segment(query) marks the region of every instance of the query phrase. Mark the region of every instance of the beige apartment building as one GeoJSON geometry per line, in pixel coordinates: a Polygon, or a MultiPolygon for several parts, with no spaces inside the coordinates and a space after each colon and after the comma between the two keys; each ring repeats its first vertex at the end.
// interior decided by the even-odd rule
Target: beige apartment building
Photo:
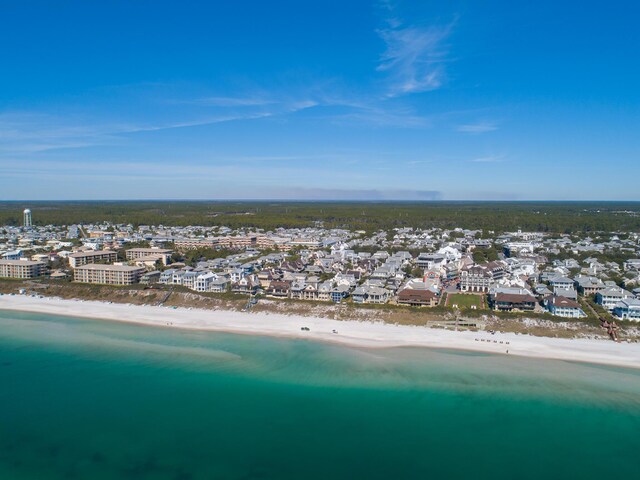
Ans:
{"type": "Polygon", "coordinates": [[[164,265],[167,265],[170,261],[171,256],[173,251],[169,249],[151,248],[134,248],[126,250],[126,256],[127,260],[139,260],[144,259],[145,261],[158,259],[161,260],[164,265]]]}
{"type": "Polygon", "coordinates": [[[175,240],[174,244],[177,250],[181,250],[203,248],[214,248],[218,246],[220,242],[218,238],[208,238],[206,239],[183,239],[175,240]]]}
{"type": "Polygon", "coordinates": [[[74,278],[75,282],[100,284],[121,285],[130,285],[139,282],[140,277],[144,274],[146,268],[132,266],[114,265],[88,264],[78,267],[74,271],[74,278]]]}
{"type": "Polygon", "coordinates": [[[76,268],[85,265],[99,263],[114,263],[117,259],[117,254],[115,251],[105,250],[101,250],[97,251],[88,251],[72,253],[68,257],[70,266],[75,269],[76,268]]]}
{"type": "Polygon", "coordinates": [[[27,279],[40,276],[44,273],[46,265],[45,262],[20,260],[0,260],[0,277],[22,279],[27,279]]]}

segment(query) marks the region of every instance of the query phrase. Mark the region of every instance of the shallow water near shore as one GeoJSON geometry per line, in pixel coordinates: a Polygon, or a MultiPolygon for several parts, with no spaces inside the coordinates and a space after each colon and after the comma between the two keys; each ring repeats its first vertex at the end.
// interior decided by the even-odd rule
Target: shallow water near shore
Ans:
{"type": "Polygon", "coordinates": [[[177,330],[39,314],[0,311],[0,479],[183,479],[418,478],[635,478],[640,468],[640,370],[446,350],[414,348],[367,349],[288,339],[177,330]]]}

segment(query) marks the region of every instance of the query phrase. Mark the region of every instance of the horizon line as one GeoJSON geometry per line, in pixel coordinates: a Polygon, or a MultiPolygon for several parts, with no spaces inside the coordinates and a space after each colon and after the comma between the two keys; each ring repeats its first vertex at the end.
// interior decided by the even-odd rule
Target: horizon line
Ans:
{"type": "Polygon", "coordinates": [[[242,198],[220,199],[158,198],[102,199],[80,199],[0,199],[0,203],[9,203],[28,202],[32,203],[75,202],[84,202],[88,203],[105,202],[209,202],[229,203],[233,202],[246,203],[264,203],[268,202],[293,203],[417,203],[531,203],[640,203],[640,199],[633,200],[625,199],[609,199],[605,200],[587,199],[338,199],[316,199],[312,198],[288,199],[271,198],[251,199],[242,198]]]}

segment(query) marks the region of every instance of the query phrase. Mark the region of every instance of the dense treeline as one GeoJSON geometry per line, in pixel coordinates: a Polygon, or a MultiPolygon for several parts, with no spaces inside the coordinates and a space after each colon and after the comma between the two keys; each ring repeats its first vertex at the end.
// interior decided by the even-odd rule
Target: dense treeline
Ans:
{"type": "Polygon", "coordinates": [[[174,202],[158,201],[103,201],[99,202],[0,202],[0,225],[20,225],[22,221],[22,210],[28,206],[33,212],[33,220],[36,225],[55,224],[82,224],[106,221],[117,223],[176,226],[197,225],[207,226],[224,225],[233,228],[259,228],[270,230],[279,227],[304,227],[314,225],[316,221],[322,221],[325,227],[341,227],[371,232],[380,229],[389,230],[397,227],[446,228],[460,227],[504,232],[520,228],[529,231],[568,233],[580,233],[600,231],[640,231],[640,202],[435,202],[413,203],[396,202],[378,203],[320,202],[203,202],[187,201],[174,202]]]}

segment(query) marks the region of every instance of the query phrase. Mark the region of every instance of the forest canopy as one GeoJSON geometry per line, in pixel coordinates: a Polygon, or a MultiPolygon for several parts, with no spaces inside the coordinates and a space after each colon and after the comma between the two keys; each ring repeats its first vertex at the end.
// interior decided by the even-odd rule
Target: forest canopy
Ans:
{"type": "Polygon", "coordinates": [[[630,231],[640,231],[640,202],[428,202],[416,203],[394,202],[270,202],[148,201],[52,202],[35,201],[31,202],[0,202],[0,225],[21,225],[23,208],[32,208],[34,225],[64,225],[108,222],[120,224],[180,226],[195,225],[272,230],[279,227],[289,228],[314,226],[321,222],[324,227],[371,231],[405,227],[420,228],[460,228],[491,230],[497,233],[516,230],[561,233],[576,233],[630,231]]]}

